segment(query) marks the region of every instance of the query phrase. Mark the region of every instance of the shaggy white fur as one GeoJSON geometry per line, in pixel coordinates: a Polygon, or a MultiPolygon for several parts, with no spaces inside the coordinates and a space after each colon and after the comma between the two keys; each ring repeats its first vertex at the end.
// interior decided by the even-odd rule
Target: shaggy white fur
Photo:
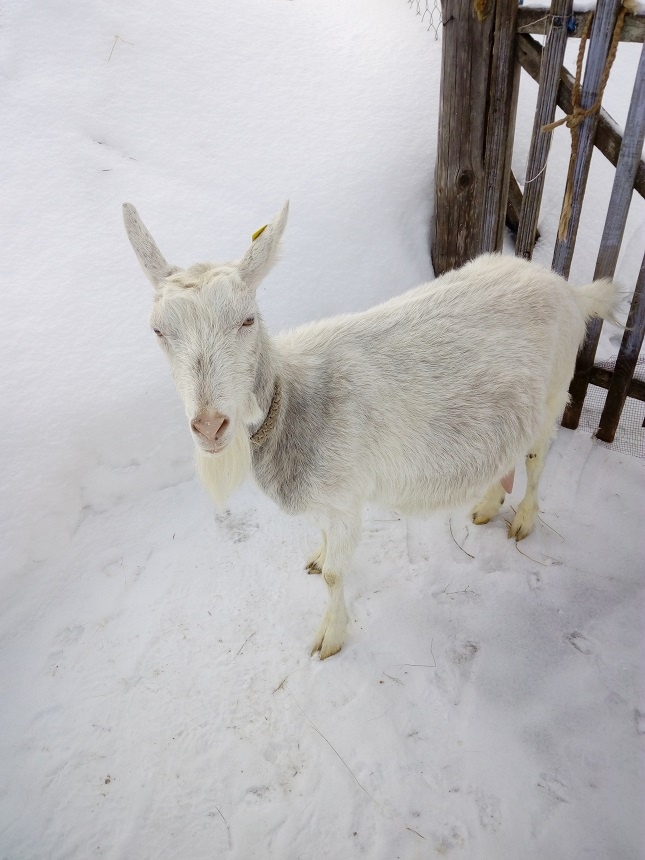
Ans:
{"type": "Polygon", "coordinates": [[[329,589],[329,605],[313,643],[323,659],[342,648],[348,618],[343,595],[343,579],[360,536],[361,510],[369,500],[412,513],[426,513],[480,499],[473,509],[474,522],[483,523],[496,516],[506,496],[500,480],[526,455],[527,490],[508,531],[518,541],[533,529],[538,507],[538,483],[557,416],[563,408],[587,318],[612,318],[618,295],[610,280],[575,288],[542,266],[512,257],[488,255],[367,311],[312,323],[274,338],[266,333],[255,299],[256,287],[273,264],[287,217],[287,205],[256,239],[240,261],[223,265],[201,264],[182,271],[167,263],[131,205],[124,205],[126,229],[142,267],[157,290],[150,322],[166,353],[193,432],[201,477],[220,507],[251,468],[260,487],[288,512],[308,512],[317,520],[324,538],[308,569],[322,572],[329,589]],[[249,440],[269,411],[277,379],[282,394],[274,427],[262,445],[250,447],[249,440]],[[197,432],[195,421],[199,418],[208,438],[197,432]],[[207,455],[208,446],[221,453],[207,455]]]}

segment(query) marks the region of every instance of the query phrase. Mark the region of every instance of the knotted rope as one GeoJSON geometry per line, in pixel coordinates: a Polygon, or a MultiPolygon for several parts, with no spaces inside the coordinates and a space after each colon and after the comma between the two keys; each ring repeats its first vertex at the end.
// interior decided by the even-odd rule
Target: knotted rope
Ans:
{"type": "Polygon", "coordinates": [[[571,130],[571,154],[562,209],[558,231],[558,241],[562,241],[566,236],[571,216],[573,191],[573,174],[578,152],[580,125],[588,117],[599,112],[604,92],[616,54],[626,15],[631,8],[629,2],[624,2],[619,11],[605,65],[599,84],[597,98],[589,108],[581,108],[581,83],[584,58],[594,13],[590,14],[581,37],[576,66],[576,73],[572,93],[572,112],[560,119],[542,127],[541,131],[547,133],[564,124],[571,130]]]}
{"type": "Polygon", "coordinates": [[[591,12],[581,37],[576,66],[576,74],[572,92],[572,112],[564,117],[542,127],[543,132],[551,131],[564,124],[572,130],[581,124],[584,119],[600,109],[604,92],[616,54],[626,15],[628,11],[626,6],[622,5],[617,18],[611,43],[602,76],[600,80],[597,99],[589,108],[583,109],[580,102],[581,90],[581,78],[585,52],[594,13],[591,12]]]}

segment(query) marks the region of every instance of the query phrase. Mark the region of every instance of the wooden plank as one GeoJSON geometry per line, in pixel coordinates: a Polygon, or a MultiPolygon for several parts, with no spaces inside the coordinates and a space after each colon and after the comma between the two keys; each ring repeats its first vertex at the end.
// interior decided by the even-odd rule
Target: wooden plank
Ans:
{"type": "Polygon", "coordinates": [[[604,442],[613,442],[625,402],[638,360],[645,333],[645,256],[641,267],[625,330],[598,428],[595,435],[604,442]]]}
{"type": "Polygon", "coordinates": [[[488,14],[482,22],[477,17],[473,3],[460,0],[443,0],[442,62],[438,133],[438,147],[435,171],[435,209],[432,229],[431,252],[434,271],[437,276],[448,270],[459,266],[480,253],[484,179],[484,162],[489,69],[494,16],[488,14]]]}
{"type": "MultiPolygon", "coordinates": [[[[570,160],[570,179],[565,190],[561,220],[553,256],[552,269],[565,277],[569,274],[586,186],[598,119],[598,113],[593,113],[583,119],[575,131],[576,145],[570,160]]],[[[590,108],[597,99],[620,5],[622,0],[599,0],[591,29],[589,49],[581,91],[580,103],[583,110],[590,108]]]]}
{"type": "MultiPolygon", "coordinates": [[[[622,135],[616,123],[605,110],[601,107],[594,144],[611,163],[616,166],[622,142],[622,135]]],[[[535,81],[539,81],[543,47],[530,36],[518,36],[517,43],[518,60],[523,68],[535,81]]],[[[558,89],[557,104],[566,114],[570,114],[573,108],[572,99],[573,77],[564,67],[561,71],[560,85],[558,89]]],[[[641,197],[645,198],[645,163],[642,159],[638,167],[634,183],[634,188],[641,197]]]]}
{"type": "Polygon", "coordinates": [[[512,150],[519,85],[519,66],[515,58],[516,25],[518,9],[517,0],[497,0],[495,7],[495,20],[488,103],[488,115],[484,169],[484,195],[481,251],[486,252],[501,251],[511,165],[512,150]]]}
{"type": "MultiPolygon", "coordinates": [[[[612,277],[615,271],[631,201],[633,181],[645,139],[645,44],[642,49],[629,109],[622,146],[617,166],[594,275],[594,279],[612,277]]],[[[562,424],[573,429],[578,424],[602,327],[602,320],[594,319],[588,324],[586,340],[578,356],[575,375],[570,387],[571,401],[564,413],[562,424]]],[[[636,332],[625,332],[621,349],[629,351],[629,358],[619,356],[616,367],[620,369],[620,376],[612,387],[613,393],[609,404],[612,409],[623,406],[630,377],[626,380],[625,375],[632,359],[633,346],[640,333],[636,332]]],[[[616,427],[621,413],[610,420],[608,411],[606,421],[607,428],[616,427]]],[[[634,367],[642,341],[642,330],[639,344],[633,359],[634,367]]]]}
{"type": "MultiPolygon", "coordinates": [[[[549,17],[552,12],[548,7],[542,8],[531,7],[533,8],[520,8],[517,23],[517,32],[523,34],[544,34],[548,32],[549,22],[549,17]]],[[[645,14],[628,14],[625,19],[625,24],[621,36],[621,42],[645,42],[645,14]]],[[[579,38],[585,27],[591,12],[573,12],[571,24],[567,21],[567,33],[569,37],[579,38]]]]}
{"type": "Polygon", "coordinates": [[[566,21],[572,10],[573,0],[553,0],[551,7],[553,24],[549,31],[541,59],[539,78],[539,90],[531,142],[526,171],[526,176],[515,251],[516,255],[531,260],[533,250],[546,173],[546,166],[552,138],[552,132],[543,132],[542,127],[552,122],[555,114],[557,94],[567,38],[566,21]]]}
{"type": "Polygon", "coordinates": [[[616,170],[595,272],[595,278],[609,277],[614,275],[632,196],[633,181],[639,164],[645,138],[645,44],[642,49],[633,89],[620,152],[616,170]]]}
{"type": "MultiPolygon", "coordinates": [[[[510,172],[505,224],[511,232],[516,236],[518,231],[520,214],[522,206],[523,194],[521,189],[513,172],[510,172]]],[[[540,239],[540,232],[536,227],[533,245],[540,239]]]]}
{"type": "MultiPolygon", "coordinates": [[[[592,370],[590,380],[590,384],[607,389],[609,389],[613,375],[612,371],[596,366],[592,370]]],[[[645,401],[645,381],[633,378],[629,384],[627,391],[627,396],[641,401],[645,401]]]]}

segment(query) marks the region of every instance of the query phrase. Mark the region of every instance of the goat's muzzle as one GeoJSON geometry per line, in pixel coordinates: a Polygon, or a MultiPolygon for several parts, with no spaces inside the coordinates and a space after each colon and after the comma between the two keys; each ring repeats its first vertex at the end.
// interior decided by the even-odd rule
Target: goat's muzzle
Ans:
{"type": "Polygon", "coordinates": [[[191,428],[199,445],[208,453],[217,453],[222,450],[226,443],[223,440],[224,435],[230,424],[229,418],[221,413],[211,410],[204,410],[197,415],[190,423],[191,428]]]}

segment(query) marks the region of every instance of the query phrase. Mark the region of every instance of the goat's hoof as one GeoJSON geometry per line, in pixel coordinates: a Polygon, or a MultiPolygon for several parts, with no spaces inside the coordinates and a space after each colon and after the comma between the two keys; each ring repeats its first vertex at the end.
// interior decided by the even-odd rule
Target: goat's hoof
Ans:
{"type": "Polygon", "coordinates": [[[308,561],[305,566],[306,569],[309,574],[321,574],[325,557],[325,549],[323,545],[318,550],[308,561]]]}
{"type": "Polygon", "coordinates": [[[523,516],[518,509],[518,513],[514,518],[512,522],[508,527],[508,539],[514,539],[518,542],[524,539],[530,534],[533,529],[534,522],[534,518],[532,518],[523,516]]]}
{"type": "Polygon", "coordinates": [[[343,645],[327,645],[323,642],[319,647],[315,645],[311,652],[312,656],[319,651],[320,656],[320,660],[323,660],[338,653],[341,649],[343,645]]]}
{"type": "Polygon", "coordinates": [[[474,524],[478,525],[482,525],[488,523],[491,519],[489,517],[481,514],[473,513],[473,520],[474,524]]]}
{"type": "Polygon", "coordinates": [[[320,653],[320,659],[323,660],[337,653],[341,650],[345,638],[346,624],[346,615],[344,619],[335,619],[331,622],[328,617],[324,618],[317,632],[311,654],[320,653]]]}

